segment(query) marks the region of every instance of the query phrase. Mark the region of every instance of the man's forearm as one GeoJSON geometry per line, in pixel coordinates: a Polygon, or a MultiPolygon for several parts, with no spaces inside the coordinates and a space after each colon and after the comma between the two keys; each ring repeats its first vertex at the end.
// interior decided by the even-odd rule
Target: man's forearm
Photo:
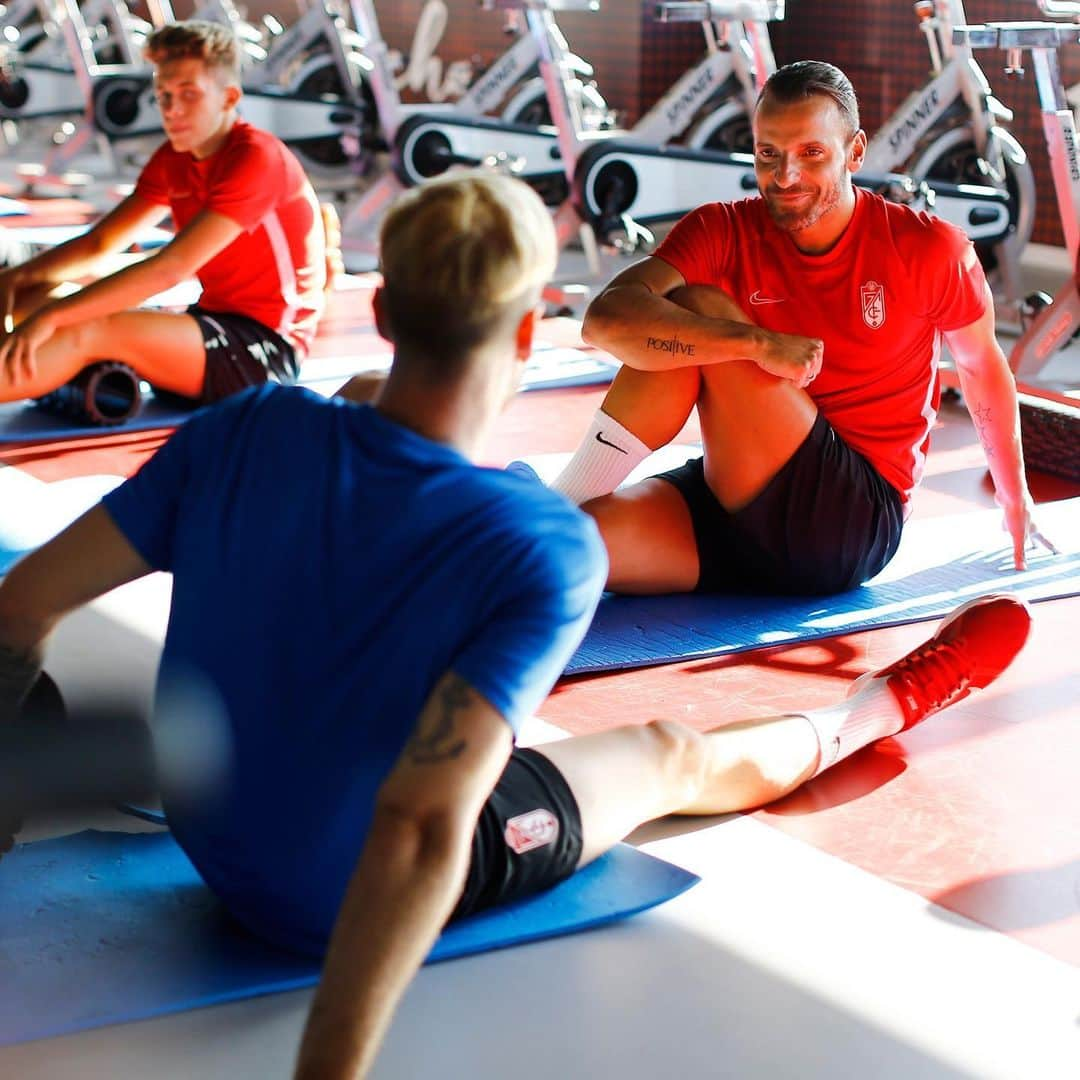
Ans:
{"type": "Polygon", "coordinates": [[[991,357],[974,370],[958,367],[962,392],[985,455],[994,483],[999,503],[1006,507],[1018,505],[1028,497],[1021,443],[1019,413],[1014,379],[1003,357],[991,357]]]}
{"type": "Polygon", "coordinates": [[[53,285],[82,278],[94,273],[108,252],[103,250],[91,234],[87,233],[57,246],[12,269],[17,288],[25,288],[42,285],[53,285]]]}
{"type": "Polygon", "coordinates": [[[622,286],[601,295],[591,306],[584,320],[582,336],[586,342],[604,349],[632,368],[644,371],[661,371],[740,359],[759,360],[767,333],[749,322],[702,316],[642,287],[622,286]]]}
{"type": "Polygon", "coordinates": [[[175,285],[186,275],[159,255],[155,255],[108,276],[67,297],[53,302],[44,309],[54,329],[85,322],[91,319],[136,307],[147,298],[175,285]]]}
{"type": "Polygon", "coordinates": [[[471,832],[464,821],[450,831],[432,836],[416,823],[390,814],[377,814],[357,870],[349,885],[332,936],[322,976],[304,1034],[296,1074],[297,1080],[334,1080],[364,1076],[371,1067],[400,998],[426,956],[459,897],[467,870],[471,832]]]}

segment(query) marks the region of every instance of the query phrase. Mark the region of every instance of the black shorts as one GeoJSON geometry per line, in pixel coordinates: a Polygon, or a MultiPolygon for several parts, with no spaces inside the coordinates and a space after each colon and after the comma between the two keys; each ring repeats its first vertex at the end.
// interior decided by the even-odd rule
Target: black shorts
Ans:
{"type": "Polygon", "coordinates": [[[207,311],[193,304],[186,312],[196,319],[202,332],[206,354],[206,373],[200,403],[209,404],[249,387],[271,382],[286,384],[296,383],[299,367],[293,346],[281,336],[258,321],[243,315],[207,311]]]}
{"type": "Polygon", "coordinates": [[[473,840],[471,861],[465,887],[451,919],[455,919],[547,889],[570,876],[577,867],[582,851],[581,819],[577,803],[561,773],[549,759],[532,749],[515,749],[500,779],[481,812],[473,840]]]}
{"type": "Polygon", "coordinates": [[[756,593],[820,595],[848,590],[879,573],[894,555],[904,526],[902,497],[863,456],[847,445],[820,413],[806,439],[761,494],[741,510],[731,513],[721,506],[706,484],[702,458],[659,476],[679,489],[691,513],[700,562],[697,593],[756,593]]]}

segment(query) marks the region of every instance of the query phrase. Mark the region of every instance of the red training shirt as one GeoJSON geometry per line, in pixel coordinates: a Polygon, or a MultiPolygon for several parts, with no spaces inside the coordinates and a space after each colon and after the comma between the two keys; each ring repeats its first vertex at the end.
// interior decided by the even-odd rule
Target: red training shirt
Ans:
{"type": "Polygon", "coordinates": [[[942,333],[971,325],[983,315],[987,303],[984,274],[968,238],[959,229],[927,213],[919,213],[857,188],[854,216],[834,248],[820,256],[801,253],[789,235],[776,227],[762,198],[704,205],[683,218],[655,253],[681,274],[688,285],[715,285],[731,295],[757,324],[769,330],[823,339],[824,353],[822,372],[807,389],[821,412],[847,444],[867,458],[907,502],[923,471],[931,429],[941,399],[938,369],[942,333]]]}
{"type": "Polygon", "coordinates": [[[198,305],[209,311],[241,314],[257,320],[284,337],[296,350],[298,362],[306,356],[324,306],[325,264],[325,235],[318,201],[299,161],[277,137],[238,119],[220,150],[202,160],[174,150],[168,142],[158,148],[139,175],[134,192],[149,202],[170,207],[177,233],[204,209],[219,213],[239,224],[245,231],[197,272],[203,291],[198,305]]]}

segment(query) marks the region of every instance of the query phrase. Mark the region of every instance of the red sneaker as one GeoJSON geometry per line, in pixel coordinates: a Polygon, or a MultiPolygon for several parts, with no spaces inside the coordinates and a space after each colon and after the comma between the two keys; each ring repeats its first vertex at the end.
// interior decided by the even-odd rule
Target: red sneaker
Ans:
{"type": "Polygon", "coordinates": [[[960,606],[941,623],[934,636],[892,665],[869,675],[874,678],[886,678],[905,715],[904,731],[927,717],[968,696],[971,690],[987,687],[1005,670],[1022,649],[1028,637],[1031,624],[1030,609],[1024,601],[1009,595],[990,595],[977,598],[960,606]]]}

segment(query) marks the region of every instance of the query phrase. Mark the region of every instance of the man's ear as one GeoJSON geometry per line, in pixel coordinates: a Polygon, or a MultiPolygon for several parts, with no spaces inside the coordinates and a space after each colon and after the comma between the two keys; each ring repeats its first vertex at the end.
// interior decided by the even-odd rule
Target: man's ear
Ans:
{"type": "Polygon", "coordinates": [[[394,337],[385,306],[384,287],[378,286],[373,294],[372,305],[376,328],[380,336],[385,340],[393,344],[394,337]]]}
{"type": "Polygon", "coordinates": [[[518,324],[515,337],[516,353],[517,360],[526,361],[532,354],[536,326],[544,311],[543,304],[538,304],[529,308],[522,316],[518,324]]]}
{"type": "Polygon", "coordinates": [[[230,83],[225,86],[225,104],[227,109],[233,109],[238,105],[242,97],[242,90],[240,85],[230,83]]]}
{"type": "Polygon", "coordinates": [[[857,172],[863,163],[867,147],[867,137],[865,132],[861,127],[853,137],[849,151],[847,165],[848,171],[852,173],[857,172]]]}

